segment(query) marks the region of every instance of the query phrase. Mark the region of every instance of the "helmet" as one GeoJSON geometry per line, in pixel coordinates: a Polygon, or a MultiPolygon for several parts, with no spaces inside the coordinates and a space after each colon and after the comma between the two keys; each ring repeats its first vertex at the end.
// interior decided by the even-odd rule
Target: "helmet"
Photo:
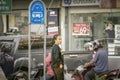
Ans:
{"type": "Polygon", "coordinates": [[[96,40],[93,42],[94,48],[94,50],[97,50],[99,48],[103,48],[103,47],[100,41],[96,40]]]}
{"type": "Polygon", "coordinates": [[[92,51],[94,46],[93,45],[91,42],[87,42],[84,46],[86,50],[91,51],[92,51]]]}
{"type": "Polygon", "coordinates": [[[12,45],[7,43],[3,43],[1,47],[1,51],[5,53],[7,53],[11,52],[12,46],[12,45]]]}
{"type": "Polygon", "coordinates": [[[96,40],[93,41],[89,42],[88,42],[84,45],[85,49],[89,51],[96,50],[99,48],[102,48],[103,47],[100,41],[96,40]]]}

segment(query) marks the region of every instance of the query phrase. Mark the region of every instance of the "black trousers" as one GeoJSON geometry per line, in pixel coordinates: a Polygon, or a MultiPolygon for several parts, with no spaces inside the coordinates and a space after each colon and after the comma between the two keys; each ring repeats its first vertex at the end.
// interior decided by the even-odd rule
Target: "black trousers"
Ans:
{"type": "Polygon", "coordinates": [[[94,69],[92,69],[86,73],[85,76],[85,80],[95,80],[95,75],[96,71],[95,73],[94,69]]]}
{"type": "Polygon", "coordinates": [[[62,69],[58,67],[57,68],[53,68],[55,76],[54,74],[54,80],[64,80],[63,69],[62,69]]]}

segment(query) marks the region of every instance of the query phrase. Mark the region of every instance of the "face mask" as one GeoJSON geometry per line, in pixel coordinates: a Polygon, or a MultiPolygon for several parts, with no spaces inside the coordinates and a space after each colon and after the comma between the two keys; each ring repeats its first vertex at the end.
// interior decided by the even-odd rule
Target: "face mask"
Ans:
{"type": "Polygon", "coordinates": [[[93,49],[93,47],[89,47],[89,50],[92,51],[93,49]]]}

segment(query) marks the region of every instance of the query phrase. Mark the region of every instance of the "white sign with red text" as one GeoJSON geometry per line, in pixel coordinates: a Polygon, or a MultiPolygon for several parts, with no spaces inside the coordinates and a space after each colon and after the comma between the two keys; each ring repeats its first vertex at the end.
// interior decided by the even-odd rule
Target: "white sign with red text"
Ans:
{"type": "Polygon", "coordinates": [[[58,34],[58,26],[54,26],[56,27],[48,27],[48,35],[52,36],[53,35],[58,34]]]}
{"type": "Polygon", "coordinates": [[[90,24],[88,23],[73,23],[72,28],[72,35],[90,35],[90,24]]]}

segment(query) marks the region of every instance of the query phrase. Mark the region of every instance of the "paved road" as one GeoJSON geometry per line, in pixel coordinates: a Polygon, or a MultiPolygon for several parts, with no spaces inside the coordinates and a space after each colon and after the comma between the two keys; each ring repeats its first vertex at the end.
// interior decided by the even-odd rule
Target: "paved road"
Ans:
{"type": "MultiPolygon", "coordinates": [[[[85,52],[81,52],[79,51],[74,54],[70,54],[72,53],[74,52],[72,52],[68,54],[66,53],[68,52],[65,52],[64,57],[64,62],[68,67],[69,70],[73,70],[79,66],[79,65],[85,63],[88,59],[88,62],[91,58],[88,56],[91,55],[85,52]],[[82,53],[83,54],[78,54],[78,53],[82,53]]],[[[37,62],[43,63],[44,58],[43,55],[43,49],[33,49],[31,53],[32,54],[32,58],[36,59],[37,63],[39,63],[37,62]]],[[[23,57],[27,57],[28,55],[28,50],[21,50],[17,51],[17,54],[15,56],[15,58],[23,57]]],[[[50,47],[48,50],[47,48],[47,53],[51,52],[51,51],[50,47]]]]}
{"type": "MultiPolygon", "coordinates": [[[[84,64],[86,62],[90,61],[92,58],[91,54],[89,53],[77,51],[76,52],[68,51],[70,52],[65,52],[64,57],[64,62],[67,66],[69,70],[74,70],[75,69],[82,64],[84,64]]],[[[109,66],[110,70],[113,69],[118,69],[116,68],[120,69],[120,56],[109,56],[109,66]]],[[[32,52],[32,58],[34,58],[38,61],[37,62],[43,63],[44,58],[43,55],[43,49],[39,49],[35,50],[32,50],[31,54],[32,52]]],[[[26,50],[21,50],[19,51],[18,52],[16,56],[15,54],[16,58],[21,57],[25,57],[26,56],[27,58],[28,54],[27,55],[28,51],[26,50]]],[[[51,49],[47,49],[47,53],[51,52],[51,49]]]]}

